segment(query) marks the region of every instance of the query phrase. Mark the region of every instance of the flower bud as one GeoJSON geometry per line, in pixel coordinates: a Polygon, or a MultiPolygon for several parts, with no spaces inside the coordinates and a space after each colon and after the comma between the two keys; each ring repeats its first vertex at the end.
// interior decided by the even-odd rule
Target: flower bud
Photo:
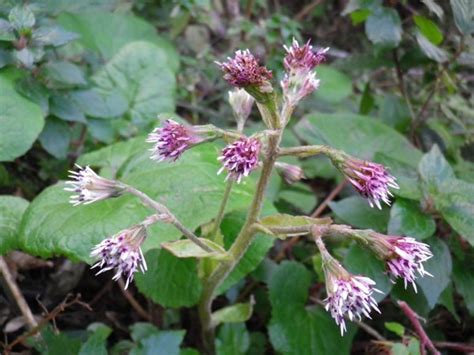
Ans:
{"type": "Polygon", "coordinates": [[[72,186],[64,188],[64,190],[78,193],[75,195],[71,196],[70,203],[75,206],[81,204],[89,204],[97,201],[119,196],[123,193],[123,188],[115,181],[104,178],[98,175],[88,166],[84,168],[76,164],[78,171],[69,171],[71,181],[66,181],[66,184],[72,186]]]}
{"type": "Polygon", "coordinates": [[[283,179],[290,185],[295,183],[299,181],[305,177],[303,169],[301,167],[294,165],[281,162],[277,162],[275,165],[277,169],[277,170],[283,179]]]}
{"type": "Polygon", "coordinates": [[[223,167],[218,172],[219,175],[225,168],[228,172],[226,179],[231,178],[240,183],[243,177],[247,177],[250,173],[252,171],[258,167],[261,144],[259,139],[243,137],[223,148],[221,155],[218,159],[222,161],[223,167]]]}
{"type": "Polygon", "coordinates": [[[97,267],[101,269],[96,275],[114,269],[116,274],[111,278],[115,281],[124,276],[126,280],[125,285],[125,290],[134,277],[134,273],[140,270],[144,273],[147,269],[146,262],[142,252],[141,247],[147,235],[146,228],[143,224],[139,224],[123,230],[110,238],[106,239],[99,244],[95,246],[91,252],[90,256],[99,260],[92,266],[92,270],[97,267]]]}
{"type": "Polygon", "coordinates": [[[251,112],[255,99],[250,95],[243,89],[238,89],[238,88],[232,91],[229,91],[229,102],[232,108],[237,122],[238,130],[241,131],[245,123],[251,112]]]}

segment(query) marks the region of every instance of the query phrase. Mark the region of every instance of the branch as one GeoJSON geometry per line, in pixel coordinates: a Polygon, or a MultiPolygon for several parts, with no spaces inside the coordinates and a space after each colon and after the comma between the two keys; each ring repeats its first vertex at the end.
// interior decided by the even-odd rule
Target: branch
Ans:
{"type": "Polygon", "coordinates": [[[119,289],[135,311],[136,311],[138,315],[149,322],[153,322],[151,317],[141,306],[138,302],[129,291],[129,290],[125,289],[125,284],[122,278],[120,278],[119,280],[118,278],[119,289]]]}
{"type": "Polygon", "coordinates": [[[412,324],[415,330],[419,337],[420,341],[420,351],[423,355],[424,349],[426,346],[433,354],[440,355],[440,352],[437,350],[419,322],[419,317],[409,306],[406,302],[402,301],[398,301],[399,306],[405,314],[412,324]]]}
{"type": "Polygon", "coordinates": [[[331,153],[335,151],[334,149],[328,146],[322,145],[312,145],[310,146],[303,146],[287,148],[280,148],[278,151],[278,157],[287,156],[309,157],[320,154],[332,155],[331,153]]]}

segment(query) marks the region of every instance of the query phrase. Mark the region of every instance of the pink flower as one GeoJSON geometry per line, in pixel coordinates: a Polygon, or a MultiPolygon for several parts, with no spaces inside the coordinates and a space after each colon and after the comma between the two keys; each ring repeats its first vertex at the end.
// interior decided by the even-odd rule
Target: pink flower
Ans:
{"type": "Polygon", "coordinates": [[[95,275],[114,269],[115,273],[112,279],[117,280],[123,276],[126,278],[125,290],[134,277],[134,273],[140,270],[144,273],[147,269],[146,262],[141,249],[141,245],[146,238],[146,228],[140,224],[124,230],[111,237],[104,240],[99,244],[94,247],[90,255],[94,258],[99,260],[91,267],[102,269],[95,275]]]}
{"type": "Polygon", "coordinates": [[[381,210],[381,201],[387,203],[385,204],[390,205],[390,196],[393,196],[388,188],[399,189],[399,186],[396,182],[396,178],[389,174],[383,165],[375,163],[352,158],[347,158],[344,161],[342,170],[350,182],[363,197],[366,197],[371,207],[377,206],[381,210]]]}
{"type": "Polygon", "coordinates": [[[259,154],[261,146],[259,139],[243,137],[223,148],[221,155],[218,159],[222,161],[223,166],[218,173],[219,175],[225,168],[228,172],[226,180],[230,177],[240,183],[243,177],[247,176],[258,166],[259,160],[259,154]]]}
{"type": "Polygon", "coordinates": [[[72,187],[66,187],[64,190],[78,193],[75,195],[71,196],[70,203],[75,206],[81,204],[87,204],[106,199],[119,196],[123,190],[116,181],[110,180],[97,175],[88,165],[84,168],[76,164],[78,171],[69,171],[71,181],[64,182],[72,187]]]}
{"type": "Polygon", "coordinates": [[[281,162],[277,162],[275,165],[278,171],[281,176],[286,182],[287,183],[291,185],[299,181],[305,177],[303,169],[301,167],[294,165],[281,162]]]}
{"type": "Polygon", "coordinates": [[[291,47],[283,46],[287,52],[287,54],[284,59],[284,67],[288,73],[295,71],[303,70],[309,72],[315,68],[318,65],[325,61],[326,57],[325,55],[329,48],[325,48],[314,52],[309,40],[301,48],[296,39],[294,39],[291,47]]]}
{"type": "Polygon", "coordinates": [[[241,88],[245,88],[249,86],[253,86],[258,87],[261,92],[272,92],[272,88],[269,82],[272,77],[272,73],[265,67],[260,65],[252,53],[248,50],[238,50],[233,58],[228,58],[227,62],[222,63],[216,62],[224,73],[224,79],[234,86],[241,88]]]}
{"type": "Polygon", "coordinates": [[[158,161],[168,160],[169,161],[176,161],[184,152],[186,150],[201,140],[195,133],[192,128],[176,122],[170,119],[167,119],[162,127],[156,128],[150,133],[146,141],[154,144],[153,148],[149,150],[152,152],[151,159],[158,161]]]}

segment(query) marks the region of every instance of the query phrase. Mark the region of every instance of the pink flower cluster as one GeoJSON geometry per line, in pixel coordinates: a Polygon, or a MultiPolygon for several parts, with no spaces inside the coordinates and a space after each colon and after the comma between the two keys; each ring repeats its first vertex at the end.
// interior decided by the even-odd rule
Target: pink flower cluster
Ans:
{"type": "Polygon", "coordinates": [[[255,138],[249,138],[243,137],[223,148],[221,155],[218,159],[222,161],[223,166],[218,173],[219,174],[225,169],[229,172],[226,179],[231,178],[235,180],[239,183],[241,182],[242,178],[248,176],[250,172],[257,168],[259,161],[259,155],[261,144],[259,140],[255,138]]]}

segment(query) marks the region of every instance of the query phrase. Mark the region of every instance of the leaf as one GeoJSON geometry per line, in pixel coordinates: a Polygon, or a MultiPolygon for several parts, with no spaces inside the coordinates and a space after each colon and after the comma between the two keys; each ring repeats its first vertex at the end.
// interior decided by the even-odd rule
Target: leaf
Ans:
{"type": "Polygon", "coordinates": [[[99,118],[111,118],[120,116],[126,113],[129,104],[126,98],[121,93],[116,90],[112,90],[111,92],[104,93],[95,88],[95,89],[75,91],[70,94],[70,96],[74,103],[84,113],[89,116],[99,118]]]}
{"type": "Polygon", "coordinates": [[[385,322],[384,325],[386,329],[394,333],[400,337],[403,337],[405,332],[405,328],[400,324],[395,322],[385,322]]]}
{"type": "Polygon", "coordinates": [[[334,202],[330,202],[329,205],[331,209],[336,215],[345,222],[359,228],[369,229],[373,229],[380,232],[384,232],[386,231],[389,218],[389,210],[386,208],[379,210],[375,208],[371,208],[366,200],[359,196],[353,196],[334,202]]]}
{"type": "Polygon", "coordinates": [[[35,42],[40,45],[51,45],[57,47],[64,45],[79,38],[79,35],[73,32],[66,31],[62,27],[58,26],[52,26],[50,27],[41,27],[33,31],[32,37],[35,42]]]}
{"type": "Polygon", "coordinates": [[[25,30],[30,29],[35,25],[35,17],[31,9],[27,6],[22,6],[18,5],[11,9],[8,18],[10,23],[13,28],[21,33],[25,30]]]}
{"type": "Polygon", "coordinates": [[[346,75],[340,71],[330,66],[326,65],[320,65],[317,69],[317,76],[320,81],[320,86],[315,92],[315,97],[322,100],[326,101],[330,103],[336,103],[340,102],[345,99],[352,94],[352,82],[350,78],[346,75]]]}
{"type": "Polygon", "coordinates": [[[460,31],[465,35],[474,34],[474,3],[470,0],[450,0],[451,7],[453,11],[454,17],[455,22],[460,31]]]}
{"type": "Polygon", "coordinates": [[[417,31],[416,33],[416,37],[418,44],[425,55],[429,58],[439,63],[445,63],[448,59],[447,53],[443,49],[438,47],[429,41],[421,32],[417,31]]]}
{"type": "Polygon", "coordinates": [[[433,145],[429,153],[425,154],[419,163],[418,170],[424,186],[428,193],[432,194],[436,194],[439,189],[439,186],[444,182],[455,179],[454,171],[453,170],[442,154],[437,145],[433,145]]]}
{"type": "Polygon", "coordinates": [[[229,324],[224,324],[219,328],[216,340],[216,350],[218,355],[244,355],[249,348],[250,343],[250,339],[249,334],[246,328],[244,323],[231,324],[227,323],[229,324]]]}
{"type": "Polygon", "coordinates": [[[377,120],[372,117],[343,113],[330,114],[320,113],[313,113],[303,117],[295,126],[295,132],[301,139],[311,144],[326,144],[338,149],[341,149],[354,156],[360,158],[372,160],[376,153],[383,153],[387,156],[408,164],[415,167],[421,157],[421,153],[409,143],[407,139],[390,127],[377,120]]]}
{"type": "MultiPolygon", "coordinates": [[[[179,56],[173,46],[163,38],[158,36],[154,26],[139,18],[134,16],[121,14],[96,11],[88,11],[90,12],[73,14],[69,13],[61,13],[58,19],[58,23],[67,30],[80,34],[79,42],[86,48],[100,55],[104,60],[108,60],[115,56],[125,45],[135,41],[147,41],[153,43],[165,52],[165,60],[168,66],[175,72],[179,69],[179,56]]],[[[160,66],[165,65],[160,62],[160,66]]]]}
{"type": "Polygon", "coordinates": [[[433,257],[424,263],[424,269],[433,275],[433,277],[426,276],[422,278],[418,278],[416,281],[417,285],[421,288],[428,302],[428,305],[431,310],[436,305],[441,294],[450,282],[452,267],[451,255],[449,249],[445,243],[439,239],[432,238],[426,241],[431,247],[431,250],[433,254],[433,257]]]}
{"type": "Polygon", "coordinates": [[[29,202],[19,197],[11,196],[0,196],[0,255],[3,255],[16,248],[17,248],[17,244],[18,230],[22,216],[28,205],[29,202]]]}
{"type": "Polygon", "coordinates": [[[385,267],[384,262],[380,260],[370,251],[357,244],[352,244],[349,249],[344,259],[344,265],[346,265],[347,269],[354,274],[364,275],[372,279],[376,282],[376,288],[383,292],[381,293],[375,293],[372,295],[378,303],[387,296],[393,286],[388,276],[384,273],[385,267]]]}
{"type": "Polygon", "coordinates": [[[471,259],[462,261],[455,259],[453,269],[453,279],[456,290],[463,298],[466,306],[472,316],[474,313],[474,268],[472,264],[471,259]]]}
{"type": "Polygon", "coordinates": [[[185,334],[185,330],[160,330],[151,324],[147,323],[136,323],[130,327],[132,340],[133,339],[138,345],[129,352],[130,355],[180,355],[180,345],[182,342],[185,334]]]}
{"type": "Polygon", "coordinates": [[[397,11],[393,9],[384,7],[379,7],[368,17],[365,23],[365,31],[367,36],[372,43],[378,45],[382,45],[386,47],[396,47],[400,43],[402,35],[402,27],[400,18],[397,11]]]}
{"type": "Polygon", "coordinates": [[[272,276],[269,284],[270,300],[272,307],[272,316],[269,327],[270,341],[277,352],[284,354],[345,354],[350,352],[352,340],[356,329],[348,323],[348,331],[342,338],[338,327],[328,313],[320,307],[306,307],[311,279],[310,272],[302,265],[293,261],[283,261],[276,269],[272,276]]]}
{"type": "Polygon", "coordinates": [[[39,106],[22,97],[15,91],[11,82],[0,74],[0,161],[11,161],[27,152],[30,148],[43,129],[44,121],[43,115],[39,106]]]}
{"type": "Polygon", "coordinates": [[[8,21],[0,18],[0,41],[6,41],[10,42],[16,40],[15,36],[13,32],[13,28],[8,21]]]}
{"type": "Polygon", "coordinates": [[[197,273],[197,261],[193,259],[188,259],[178,258],[166,251],[162,250],[152,250],[146,254],[148,269],[144,274],[137,274],[135,280],[137,287],[141,293],[155,302],[165,307],[177,308],[184,307],[189,307],[198,303],[201,295],[202,285],[197,273]]]}
{"type": "Polygon", "coordinates": [[[410,115],[408,108],[406,104],[400,97],[390,94],[384,94],[383,101],[380,106],[379,116],[381,117],[382,121],[391,127],[395,128],[398,132],[403,132],[407,129],[409,125],[411,120],[410,115]]]}
{"type": "Polygon", "coordinates": [[[388,226],[388,234],[393,235],[400,235],[412,237],[420,240],[428,238],[433,235],[436,230],[436,225],[433,217],[424,213],[420,210],[419,204],[410,200],[398,199],[390,210],[390,220],[388,226]]]}
{"type": "Polygon", "coordinates": [[[175,80],[173,72],[166,63],[166,53],[161,49],[153,44],[146,42],[133,42],[123,47],[93,78],[101,94],[108,95],[117,92],[128,101],[127,117],[133,124],[146,125],[156,118],[159,113],[174,112],[175,106],[174,98],[175,90],[175,80]]]}
{"type": "MultiPolygon", "coordinates": [[[[60,183],[46,189],[36,197],[25,214],[20,231],[21,246],[31,254],[47,257],[54,255],[65,255],[75,260],[90,261],[89,254],[92,247],[108,236],[113,235],[121,230],[139,222],[153,212],[144,207],[136,198],[128,195],[91,204],[73,207],[68,202],[70,194],[63,190],[64,184],[60,183]]],[[[114,166],[115,177],[143,191],[169,208],[191,231],[213,219],[217,214],[225,187],[224,178],[216,174],[220,166],[216,158],[218,154],[217,147],[212,144],[205,144],[186,152],[180,160],[175,163],[156,163],[150,160],[148,151],[144,148],[137,154],[135,149],[137,141],[132,141],[118,144],[91,154],[96,156],[100,153],[114,152],[121,155],[113,160],[120,166],[114,166]],[[193,178],[188,178],[191,171],[193,178]]],[[[159,248],[163,242],[179,239],[181,234],[171,226],[160,223],[150,227],[149,236],[144,245],[144,251],[154,248],[159,248]]],[[[252,199],[254,185],[248,180],[234,187],[227,207],[227,211],[246,208],[252,199]]],[[[103,160],[99,166],[110,166],[110,160],[103,160]]],[[[89,154],[78,161],[82,164],[87,162],[89,154]]],[[[270,245],[273,241],[269,238],[265,238],[270,245]]]]}
{"type": "Polygon", "coordinates": [[[33,63],[34,65],[35,60],[33,52],[30,49],[26,48],[22,48],[24,49],[14,51],[14,55],[16,59],[20,64],[26,68],[31,69],[33,68],[33,63]]]}
{"type": "Polygon", "coordinates": [[[100,323],[95,323],[88,326],[88,331],[92,333],[87,340],[81,347],[78,355],[107,355],[106,341],[113,330],[109,327],[100,323]]]}
{"type": "Polygon", "coordinates": [[[423,16],[415,15],[413,18],[417,27],[420,31],[432,44],[437,45],[441,44],[443,40],[443,35],[438,26],[434,22],[427,18],[423,16]]]}
{"type": "Polygon", "coordinates": [[[212,321],[216,326],[222,323],[238,323],[247,321],[251,317],[253,310],[253,305],[254,301],[252,300],[248,303],[239,303],[229,306],[223,308],[216,311],[212,313],[212,321]]]}
{"type": "Polygon", "coordinates": [[[49,62],[43,67],[45,71],[46,76],[50,79],[61,84],[72,86],[81,86],[87,84],[84,74],[81,68],[69,62],[63,61],[59,61],[55,62],[49,62]]]}
{"type": "Polygon", "coordinates": [[[435,1],[436,0],[422,0],[422,1],[429,10],[431,12],[435,14],[439,19],[443,19],[444,12],[442,7],[438,5],[435,1]]]}
{"type": "Polygon", "coordinates": [[[48,355],[52,355],[63,354],[67,348],[68,353],[75,354],[79,354],[82,344],[81,340],[79,338],[75,338],[68,336],[65,332],[61,332],[58,334],[54,331],[48,326],[41,332],[42,340],[43,341],[35,339],[31,340],[35,349],[39,351],[41,354],[48,355]]]}
{"type": "Polygon", "coordinates": [[[299,211],[309,215],[317,203],[317,199],[315,194],[311,188],[307,184],[301,183],[296,183],[286,187],[278,193],[278,201],[285,207],[285,211],[291,209],[291,207],[293,211],[299,211]]]}
{"type": "Polygon", "coordinates": [[[86,123],[87,122],[86,118],[84,114],[75,101],[72,100],[69,96],[61,95],[55,95],[51,97],[50,108],[50,113],[53,115],[66,121],[86,123]]]}
{"type": "Polygon", "coordinates": [[[67,156],[68,150],[70,143],[71,137],[71,133],[68,125],[66,122],[52,118],[48,118],[46,121],[46,124],[39,138],[40,143],[46,151],[58,159],[65,159],[67,156]]]}
{"type": "Polygon", "coordinates": [[[190,240],[186,239],[169,242],[161,244],[161,247],[165,249],[171,253],[175,256],[179,258],[202,258],[206,257],[221,258],[226,258],[226,251],[221,247],[219,245],[208,239],[202,238],[198,238],[201,242],[212,249],[214,251],[207,251],[202,248],[190,240]]]}

